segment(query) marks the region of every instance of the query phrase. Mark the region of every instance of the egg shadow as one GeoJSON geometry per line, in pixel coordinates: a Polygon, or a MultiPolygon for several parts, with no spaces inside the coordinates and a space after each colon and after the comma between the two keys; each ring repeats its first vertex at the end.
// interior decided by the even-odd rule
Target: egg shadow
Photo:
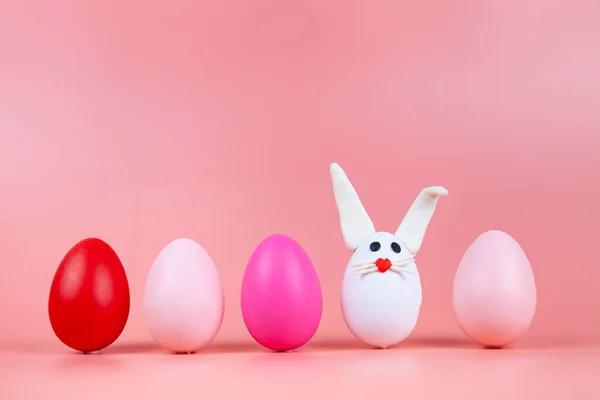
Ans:
{"type": "Polygon", "coordinates": [[[243,342],[221,342],[210,344],[206,347],[196,352],[199,354],[237,354],[246,353],[248,354],[259,353],[264,349],[258,343],[250,342],[243,342]]]}
{"type": "Polygon", "coordinates": [[[589,336],[576,337],[526,337],[520,338],[504,346],[487,346],[478,343],[466,337],[437,337],[433,336],[431,337],[425,337],[409,338],[405,341],[393,347],[397,348],[418,349],[434,348],[471,350],[493,352],[535,350],[557,350],[578,349],[594,347],[600,347],[600,340],[589,336]]]}
{"type": "Polygon", "coordinates": [[[447,349],[473,349],[477,347],[477,345],[467,338],[463,338],[454,336],[453,337],[435,336],[424,336],[422,337],[409,338],[394,347],[396,348],[419,349],[428,349],[433,348],[438,349],[442,348],[447,349]]]}
{"type": "Polygon", "coordinates": [[[160,355],[179,356],[184,357],[217,354],[229,354],[252,353],[256,353],[261,351],[261,347],[257,344],[246,342],[224,342],[212,343],[205,347],[190,353],[184,353],[174,352],[164,348],[157,343],[152,341],[146,341],[142,342],[131,342],[114,344],[101,352],[105,354],[136,355],[148,354],[149,355],[160,355]]]}
{"type": "Polygon", "coordinates": [[[336,351],[384,351],[408,349],[414,350],[417,349],[439,349],[443,348],[450,349],[472,349],[477,348],[477,345],[469,340],[456,337],[418,337],[414,338],[408,338],[402,342],[384,349],[374,347],[362,342],[358,339],[354,340],[339,340],[335,339],[321,340],[309,343],[305,347],[307,351],[331,352],[336,351]]]}
{"type": "Polygon", "coordinates": [[[139,354],[158,354],[162,353],[162,348],[157,343],[149,341],[143,342],[134,342],[116,343],[112,345],[101,351],[101,354],[113,355],[120,354],[126,355],[139,354]]]}
{"type": "MultiPolygon", "coordinates": [[[[497,350],[569,350],[592,348],[596,348],[600,347],[600,339],[595,337],[587,336],[552,337],[538,337],[533,336],[529,337],[525,337],[497,350]]],[[[497,349],[485,349],[488,350],[495,350],[497,349]]]]}
{"type": "Polygon", "coordinates": [[[107,354],[102,352],[95,354],[86,354],[74,351],[69,354],[57,358],[53,365],[55,369],[61,372],[69,372],[69,374],[77,374],[81,375],[101,373],[117,373],[121,371],[124,364],[122,359],[107,354]]]}
{"type": "Polygon", "coordinates": [[[309,352],[327,352],[350,351],[372,350],[372,347],[357,340],[341,340],[329,339],[325,340],[321,339],[313,342],[308,343],[300,349],[309,352]]]}
{"type": "Polygon", "coordinates": [[[277,378],[282,377],[287,377],[305,373],[308,371],[314,372],[318,370],[322,367],[322,357],[313,352],[307,351],[296,350],[284,352],[265,349],[264,351],[254,352],[245,357],[238,360],[243,370],[249,371],[250,376],[255,375],[258,377],[268,374],[269,376],[277,378]]]}

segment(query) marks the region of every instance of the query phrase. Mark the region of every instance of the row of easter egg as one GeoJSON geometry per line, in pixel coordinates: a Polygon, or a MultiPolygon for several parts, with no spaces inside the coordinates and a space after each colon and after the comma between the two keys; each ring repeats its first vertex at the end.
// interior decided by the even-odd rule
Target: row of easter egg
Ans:
{"type": "MultiPolygon", "coordinates": [[[[247,329],[255,340],[269,349],[283,351],[298,348],[312,338],[320,323],[322,311],[321,287],[316,271],[308,255],[297,242],[285,235],[272,235],[265,239],[254,251],[244,273],[242,293],[242,312],[247,329]]],[[[144,315],[149,332],[159,345],[175,353],[191,353],[209,344],[220,330],[224,312],[224,293],[219,273],[207,251],[192,239],[182,238],[171,242],[159,253],[148,273],[143,300],[144,315]]],[[[130,294],[128,281],[123,265],[114,250],[105,242],[96,238],[88,238],[77,243],[64,257],[55,274],[49,297],[49,318],[56,336],[67,346],[85,353],[95,353],[113,343],[121,334],[128,319],[130,308],[130,294]]]]}
{"type": "MultiPolygon", "coordinates": [[[[460,262],[454,281],[454,308],[460,327],[473,340],[487,347],[501,347],[514,341],[527,330],[533,318],[536,305],[536,290],[532,270],[525,254],[517,242],[503,231],[489,231],[480,236],[469,248],[460,262]]],[[[262,241],[251,256],[244,274],[241,297],[243,319],[250,334],[258,343],[271,350],[286,351],[299,348],[312,338],[320,323],[322,312],[322,292],[317,273],[308,255],[296,241],[284,235],[273,235],[262,241]]],[[[208,253],[197,243],[189,239],[177,239],[168,244],[158,255],[148,273],[143,301],[144,315],[149,332],[158,344],[174,353],[192,353],[208,345],[219,332],[224,313],[223,287],[217,269],[208,253]]],[[[49,318],[56,336],[67,346],[85,353],[94,353],[112,344],[121,334],[126,324],[130,309],[130,295],[128,281],[122,263],[113,249],[101,239],[90,238],[77,243],[64,257],[55,274],[49,297],[49,318]]]]}

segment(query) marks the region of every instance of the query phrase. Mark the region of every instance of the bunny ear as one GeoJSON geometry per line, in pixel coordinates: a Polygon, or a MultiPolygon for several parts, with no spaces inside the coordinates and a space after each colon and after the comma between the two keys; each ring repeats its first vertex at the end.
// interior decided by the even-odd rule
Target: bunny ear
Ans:
{"type": "Polygon", "coordinates": [[[363,206],[355,190],[344,171],[337,163],[333,163],[330,167],[331,178],[332,180],[335,199],[337,205],[344,241],[348,249],[352,251],[356,250],[365,238],[370,235],[376,233],[375,227],[363,206]]]}
{"type": "Polygon", "coordinates": [[[416,254],[420,249],[425,233],[433,215],[439,198],[443,196],[447,196],[448,192],[444,187],[437,186],[423,189],[418,196],[409,209],[395,234],[407,247],[412,254],[416,254]]]}

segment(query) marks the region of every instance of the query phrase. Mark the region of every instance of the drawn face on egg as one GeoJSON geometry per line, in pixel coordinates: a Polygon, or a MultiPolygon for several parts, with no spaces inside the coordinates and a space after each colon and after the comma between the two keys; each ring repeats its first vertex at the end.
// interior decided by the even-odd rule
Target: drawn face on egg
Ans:
{"type": "Polygon", "coordinates": [[[377,267],[378,272],[386,272],[393,265],[405,264],[403,268],[415,268],[413,257],[402,241],[392,234],[387,232],[378,232],[366,238],[362,243],[355,251],[350,261],[350,265],[361,265],[370,263],[377,267]]]}
{"type": "Polygon", "coordinates": [[[385,232],[379,232],[364,241],[355,252],[358,257],[373,261],[373,262],[380,258],[389,259],[392,261],[404,259],[411,256],[403,243],[393,234],[385,232]]]}

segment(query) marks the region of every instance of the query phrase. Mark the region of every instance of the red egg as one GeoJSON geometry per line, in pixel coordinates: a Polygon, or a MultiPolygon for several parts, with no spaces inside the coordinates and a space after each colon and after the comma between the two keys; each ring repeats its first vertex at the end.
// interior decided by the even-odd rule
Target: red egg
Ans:
{"type": "Polygon", "coordinates": [[[93,352],[98,351],[110,345],[120,336],[127,322],[130,306],[130,297],[128,281],[122,263],[113,249],[104,241],[94,238],[88,238],[77,243],[64,257],[55,274],[50,291],[48,308],[51,325],[56,335],[65,345],[82,352],[93,352]]]}

